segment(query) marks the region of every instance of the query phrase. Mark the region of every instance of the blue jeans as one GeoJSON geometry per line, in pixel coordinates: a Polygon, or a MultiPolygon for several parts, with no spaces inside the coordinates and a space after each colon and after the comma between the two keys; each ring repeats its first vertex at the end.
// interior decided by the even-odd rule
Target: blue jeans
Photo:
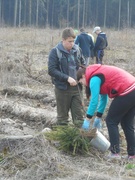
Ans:
{"type": "Polygon", "coordinates": [[[104,54],[104,50],[98,50],[96,56],[96,63],[98,64],[102,64],[102,62],[104,54]]]}

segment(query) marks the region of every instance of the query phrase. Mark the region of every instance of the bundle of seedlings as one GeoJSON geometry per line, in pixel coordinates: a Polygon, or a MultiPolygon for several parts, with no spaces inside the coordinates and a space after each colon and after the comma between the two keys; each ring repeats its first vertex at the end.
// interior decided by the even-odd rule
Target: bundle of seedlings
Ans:
{"type": "Polygon", "coordinates": [[[53,130],[45,133],[46,138],[51,142],[55,141],[56,143],[57,141],[57,148],[60,150],[62,150],[67,153],[70,154],[74,155],[79,154],[88,154],[88,153],[90,150],[90,142],[92,138],[95,134],[88,131],[87,132],[82,130],[75,127],[69,126],[56,126],[53,130]]]}

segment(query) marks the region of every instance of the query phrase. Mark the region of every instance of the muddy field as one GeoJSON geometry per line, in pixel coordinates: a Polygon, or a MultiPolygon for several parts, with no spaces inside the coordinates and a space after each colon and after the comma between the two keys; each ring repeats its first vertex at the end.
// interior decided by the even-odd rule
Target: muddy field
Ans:
{"type": "MultiPolygon", "coordinates": [[[[39,29],[13,29],[5,28],[0,30],[0,116],[1,114],[0,123],[0,180],[71,180],[131,180],[135,179],[135,168],[127,168],[128,162],[121,161],[117,162],[108,162],[102,158],[106,155],[93,148],[87,156],[72,156],[64,153],[57,150],[54,144],[50,144],[44,137],[42,130],[47,127],[56,122],[56,105],[54,93],[54,88],[47,73],[47,66],[48,54],[51,48],[57,44],[60,40],[61,30],[39,29]]],[[[106,30],[109,45],[105,52],[104,63],[118,66],[125,69],[135,75],[135,59],[135,46],[134,42],[135,38],[134,33],[134,29],[126,29],[122,31],[106,30]]],[[[122,142],[122,153],[126,153],[126,149],[124,139],[122,142]]],[[[104,134],[108,137],[105,124],[104,123],[104,134]]],[[[93,30],[87,30],[90,32],[93,30]]]]}

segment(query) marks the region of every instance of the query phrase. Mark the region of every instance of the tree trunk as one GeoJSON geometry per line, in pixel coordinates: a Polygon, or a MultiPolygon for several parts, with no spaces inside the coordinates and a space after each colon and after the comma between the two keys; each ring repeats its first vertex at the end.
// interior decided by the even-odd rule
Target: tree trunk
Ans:
{"type": "Polygon", "coordinates": [[[80,17],[79,19],[80,11],[80,0],[78,0],[78,11],[77,22],[77,26],[79,30],[79,26],[80,20],[79,22],[80,17]]]}
{"type": "Polygon", "coordinates": [[[133,1],[131,0],[130,3],[130,9],[129,22],[131,28],[132,26],[132,16],[133,6],[132,5],[133,1]]]}
{"type": "Polygon", "coordinates": [[[121,13],[121,0],[119,0],[119,10],[118,23],[118,30],[120,30],[120,25],[121,13]]]}
{"type": "Polygon", "coordinates": [[[49,15],[48,17],[49,11],[49,1],[47,0],[46,15],[46,27],[50,26],[49,25],[49,19],[48,21],[49,15]]]}
{"type": "Polygon", "coordinates": [[[60,30],[62,27],[62,17],[61,19],[62,15],[62,5],[60,3],[60,13],[59,20],[59,24],[60,30]]]}
{"type": "Polygon", "coordinates": [[[52,0],[52,13],[51,26],[53,30],[54,23],[53,25],[54,21],[54,0],[52,0]]]}
{"type": "Polygon", "coordinates": [[[85,9],[86,1],[87,0],[84,0],[83,3],[83,19],[82,26],[85,27],[85,11],[86,7],[85,9]]]}
{"type": "Polygon", "coordinates": [[[130,5],[129,7],[130,3],[129,0],[127,2],[127,26],[129,29],[130,25],[129,21],[130,23],[129,13],[130,15],[130,9],[129,11],[130,7],[130,5]]]}
{"type": "Polygon", "coordinates": [[[27,5],[26,0],[23,1],[25,1],[24,4],[24,23],[23,23],[25,27],[26,25],[26,11],[27,13],[26,8],[27,7],[26,3],[27,5]]]}
{"type": "Polygon", "coordinates": [[[39,0],[37,0],[36,9],[36,27],[38,27],[38,16],[39,12],[38,14],[39,10],[39,0]]]}
{"type": "Polygon", "coordinates": [[[2,4],[1,0],[0,1],[0,28],[2,25],[2,4]]]}
{"type": "Polygon", "coordinates": [[[14,13],[14,27],[16,27],[17,19],[17,12],[18,0],[15,0],[14,13]]]}
{"type": "Polygon", "coordinates": [[[31,17],[32,11],[31,13],[32,9],[32,2],[33,1],[29,0],[29,26],[31,26],[31,17]]]}
{"type": "Polygon", "coordinates": [[[21,25],[21,2],[22,4],[21,0],[19,0],[19,28],[21,25]]]}
{"type": "Polygon", "coordinates": [[[104,28],[106,28],[106,17],[107,5],[107,0],[105,0],[104,15],[104,28]]]}
{"type": "Polygon", "coordinates": [[[99,9],[98,4],[98,0],[96,0],[96,15],[95,19],[97,19],[95,21],[98,26],[98,11],[99,9]]]}
{"type": "Polygon", "coordinates": [[[69,0],[67,2],[67,28],[69,25],[69,0]]]}

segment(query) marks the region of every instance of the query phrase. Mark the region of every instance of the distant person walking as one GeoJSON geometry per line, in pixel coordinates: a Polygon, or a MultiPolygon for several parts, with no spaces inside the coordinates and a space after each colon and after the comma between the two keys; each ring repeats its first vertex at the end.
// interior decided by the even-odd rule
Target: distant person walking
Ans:
{"type": "Polygon", "coordinates": [[[100,27],[98,26],[96,26],[93,31],[93,34],[94,32],[97,36],[94,48],[94,53],[96,57],[96,63],[98,64],[102,64],[103,62],[104,50],[108,45],[107,37],[105,33],[106,32],[102,32],[100,27]]]}
{"type": "Polygon", "coordinates": [[[78,44],[79,46],[82,50],[83,55],[85,58],[86,62],[86,66],[88,66],[90,62],[91,55],[91,51],[94,47],[94,44],[92,39],[91,36],[88,35],[88,33],[86,33],[84,28],[81,28],[80,31],[81,32],[80,35],[77,36],[75,40],[75,44],[78,44]]]}

